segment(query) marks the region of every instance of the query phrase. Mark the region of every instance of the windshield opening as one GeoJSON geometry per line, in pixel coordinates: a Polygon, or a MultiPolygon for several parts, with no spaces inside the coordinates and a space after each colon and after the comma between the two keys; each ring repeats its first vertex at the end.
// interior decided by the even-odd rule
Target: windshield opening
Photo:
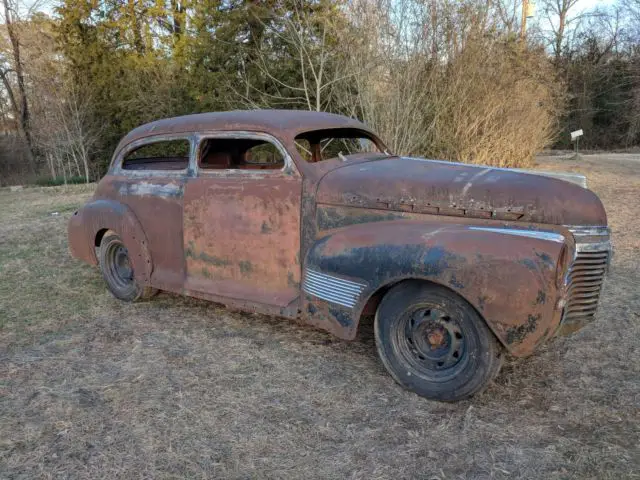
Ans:
{"type": "Polygon", "coordinates": [[[298,135],[295,139],[295,144],[298,151],[304,160],[311,163],[338,158],[345,160],[350,156],[375,153],[382,154],[386,154],[381,145],[379,146],[375,140],[365,132],[355,129],[326,129],[324,130],[315,130],[298,135]]]}

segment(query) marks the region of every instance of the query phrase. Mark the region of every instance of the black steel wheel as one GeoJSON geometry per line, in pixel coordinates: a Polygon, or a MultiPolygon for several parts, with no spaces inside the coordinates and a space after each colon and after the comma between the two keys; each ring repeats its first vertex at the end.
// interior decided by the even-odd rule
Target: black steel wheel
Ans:
{"type": "Polygon", "coordinates": [[[376,343],[381,360],[396,381],[406,388],[426,398],[444,401],[455,401],[470,397],[484,389],[499,371],[501,364],[501,347],[485,323],[472,306],[455,293],[443,287],[427,283],[411,281],[402,283],[392,288],[384,297],[377,311],[375,322],[376,343]]]}
{"type": "Polygon", "coordinates": [[[142,285],[135,279],[133,266],[129,256],[129,252],[119,236],[114,231],[108,231],[103,236],[100,244],[99,253],[99,261],[102,273],[109,289],[113,295],[119,299],[126,301],[135,301],[139,299],[150,298],[157,291],[150,287],[142,285]]]}

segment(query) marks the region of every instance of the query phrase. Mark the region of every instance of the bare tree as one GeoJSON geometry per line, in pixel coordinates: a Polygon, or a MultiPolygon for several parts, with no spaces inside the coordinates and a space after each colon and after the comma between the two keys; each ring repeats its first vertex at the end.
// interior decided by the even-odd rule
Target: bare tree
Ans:
{"type": "Polygon", "coordinates": [[[5,25],[11,46],[11,61],[4,60],[4,67],[0,67],[0,76],[13,110],[15,117],[19,119],[19,125],[20,131],[27,145],[27,151],[28,161],[31,173],[35,174],[35,160],[31,135],[29,109],[26,92],[19,37],[16,27],[16,21],[19,21],[17,5],[7,0],[3,0],[5,25]],[[18,95],[14,93],[13,87],[9,79],[9,73],[15,74],[17,91],[18,95]]]}
{"type": "Polygon", "coordinates": [[[640,136],[640,33],[640,0],[623,0],[622,5],[623,16],[627,19],[627,42],[630,46],[631,54],[633,62],[631,83],[632,87],[631,99],[628,106],[629,129],[627,135],[627,140],[630,144],[640,136]]]}
{"type": "Polygon", "coordinates": [[[81,94],[73,85],[67,84],[65,90],[56,93],[63,94],[62,98],[58,96],[52,98],[49,113],[46,117],[47,123],[41,126],[40,137],[43,148],[47,153],[52,175],[55,179],[55,164],[59,165],[63,173],[68,171],[84,178],[87,184],[91,179],[90,164],[90,158],[99,137],[99,130],[91,121],[90,98],[81,94]]]}
{"type": "Polygon", "coordinates": [[[46,163],[52,178],[63,178],[65,182],[71,177],[82,177],[88,182],[92,176],[91,159],[100,131],[94,120],[91,107],[92,102],[90,91],[74,80],[67,64],[56,49],[53,32],[53,23],[50,19],[44,18],[34,19],[24,26],[21,38],[25,71],[29,79],[27,87],[32,115],[30,125],[33,141],[46,163]]]}
{"type": "Polygon", "coordinates": [[[577,23],[583,18],[583,14],[571,15],[581,0],[541,0],[541,10],[544,12],[551,36],[549,40],[556,62],[559,62],[566,44],[569,29],[577,23]]]}
{"type": "MultiPolygon", "coordinates": [[[[245,64],[241,71],[242,91],[235,88],[236,93],[244,104],[253,108],[268,106],[275,107],[282,105],[296,105],[312,111],[321,111],[329,109],[334,100],[335,88],[338,83],[353,75],[348,72],[337,73],[332,67],[332,60],[340,55],[340,50],[327,40],[335,27],[331,18],[318,19],[313,12],[300,8],[294,8],[292,16],[283,16],[283,26],[280,30],[272,29],[272,33],[287,47],[300,79],[299,83],[284,79],[273,68],[274,63],[267,53],[261,52],[253,58],[253,65],[264,79],[269,88],[258,88],[248,72],[250,66],[245,64]]],[[[263,28],[272,28],[264,23],[263,28]]]]}
{"type": "Polygon", "coordinates": [[[640,33],[640,0],[622,0],[621,5],[623,10],[629,19],[629,24],[634,27],[636,34],[640,33]]]}
{"type": "Polygon", "coordinates": [[[558,91],[553,90],[551,67],[541,52],[521,50],[513,40],[514,22],[510,31],[494,13],[497,6],[471,0],[465,3],[443,0],[428,3],[409,0],[350,1],[351,28],[345,31],[339,43],[344,51],[342,70],[354,73],[342,93],[339,110],[361,118],[380,133],[394,153],[426,155],[439,158],[505,166],[523,165],[530,161],[534,153],[549,143],[554,133],[558,91]]]}

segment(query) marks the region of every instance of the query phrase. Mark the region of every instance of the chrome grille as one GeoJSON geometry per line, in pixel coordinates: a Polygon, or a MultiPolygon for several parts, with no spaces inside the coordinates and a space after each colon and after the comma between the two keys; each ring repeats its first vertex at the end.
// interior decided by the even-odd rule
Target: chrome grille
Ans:
{"type": "Polygon", "coordinates": [[[584,229],[576,228],[571,229],[576,240],[576,255],[567,275],[567,300],[563,315],[562,324],[566,327],[572,324],[581,325],[592,321],[596,312],[605,274],[608,268],[610,253],[609,230],[605,228],[597,229],[584,229]]]}

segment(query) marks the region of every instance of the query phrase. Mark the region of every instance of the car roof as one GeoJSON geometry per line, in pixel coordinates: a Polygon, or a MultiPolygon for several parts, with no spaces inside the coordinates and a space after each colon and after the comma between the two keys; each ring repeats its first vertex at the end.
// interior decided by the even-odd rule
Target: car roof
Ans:
{"type": "Polygon", "coordinates": [[[303,132],[321,129],[346,128],[353,128],[367,132],[375,136],[371,130],[362,122],[345,116],[323,112],[319,112],[299,110],[277,110],[241,110],[222,112],[208,112],[175,117],[159,120],[142,125],[129,132],[121,141],[118,149],[134,141],[150,136],[197,132],[226,131],[233,130],[265,132],[281,138],[292,138],[303,132]]]}

